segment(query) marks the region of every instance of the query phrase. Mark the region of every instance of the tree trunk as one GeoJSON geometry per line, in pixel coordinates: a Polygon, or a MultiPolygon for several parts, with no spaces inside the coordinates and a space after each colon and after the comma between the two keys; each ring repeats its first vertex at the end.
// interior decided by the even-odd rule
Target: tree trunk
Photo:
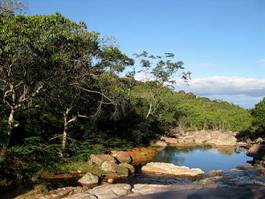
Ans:
{"type": "Polygon", "coordinates": [[[66,146],[67,142],[68,130],[68,118],[69,110],[68,107],[64,113],[64,128],[62,138],[61,153],[61,157],[65,156],[64,155],[64,153],[66,146]]]}
{"type": "Polygon", "coordinates": [[[146,116],[146,120],[148,118],[151,113],[152,109],[152,103],[150,103],[149,108],[149,110],[146,116]]]}
{"type": "Polygon", "coordinates": [[[9,130],[8,135],[11,136],[12,131],[15,125],[14,115],[15,113],[14,109],[12,108],[9,115],[8,122],[8,126],[9,130]]]}

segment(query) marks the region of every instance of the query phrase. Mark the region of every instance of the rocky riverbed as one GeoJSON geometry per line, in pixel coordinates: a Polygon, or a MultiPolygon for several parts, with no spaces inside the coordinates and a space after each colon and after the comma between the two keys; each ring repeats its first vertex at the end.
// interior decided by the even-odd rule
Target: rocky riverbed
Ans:
{"type": "MultiPolygon", "coordinates": [[[[227,154],[227,149],[236,148],[240,146],[246,146],[246,143],[240,143],[236,142],[235,135],[230,133],[212,132],[212,135],[207,131],[193,134],[187,132],[181,136],[169,137],[161,137],[161,139],[151,144],[157,147],[138,148],[127,151],[112,151],[107,154],[91,155],[88,160],[88,164],[101,170],[102,172],[100,176],[93,173],[87,173],[82,175],[78,180],[79,186],[71,187],[66,187],[53,190],[45,194],[36,192],[33,196],[25,197],[21,196],[20,199],[29,198],[55,199],[63,198],[74,199],[81,198],[94,199],[131,198],[139,199],[144,198],[163,198],[167,199],[174,198],[253,198],[265,198],[265,170],[261,167],[243,166],[226,171],[220,170],[216,170],[205,172],[199,168],[191,168],[183,166],[178,166],[171,163],[159,162],[151,162],[158,152],[168,146],[186,146],[209,145],[225,151],[227,154]],[[162,179],[168,176],[180,177],[181,181],[175,181],[171,184],[161,184],[142,181],[135,183],[130,183],[125,179],[129,176],[135,175],[137,164],[144,164],[141,170],[144,173],[155,175],[162,179]]],[[[249,150],[248,154],[256,158],[263,158],[263,153],[259,152],[265,147],[260,145],[253,145],[249,150]]]]}

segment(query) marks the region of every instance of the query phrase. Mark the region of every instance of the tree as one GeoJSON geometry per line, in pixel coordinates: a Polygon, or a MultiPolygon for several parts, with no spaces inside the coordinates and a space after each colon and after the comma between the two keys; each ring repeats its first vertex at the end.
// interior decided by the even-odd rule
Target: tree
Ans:
{"type": "Polygon", "coordinates": [[[148,52],[144,51],[139,54],[135,54],[136,58],[139,59],[140,66],[141,70],[138,72],[143,72],[145,77],[145,81],[149,81],[151,89],[150,90],[150,100],[148,113],[146,115],[146,119],[152,114],[154,114],[159,107],[161,99],[161,88],[165,86],[168,87],[172,86],[176,81],[175,75],[180,71],[182,71],[182,75],[181,78],[185,81],[189,81],[191,73],[189,72],[183,72],[184,69],[182,61],[174,61],[175,54],[171,53],[164,53],[164,56],[158,56],[150,55],[148,52]]]}
{"type": "Polygon", "coordinates": [[[253,121],[254,126],[262,129],[265,129],[265,98],[263,98],[259,103],[254,106],[256,107],[252,110],[252,114],[254,117],[254,123],[253,121]]]}
{"type": "Polygon", "coordinates": [[[37,97],[40,93],[44,91],[46,84],[52,76],[49,69],[53,66],[52,54],[49,48],[49,43],[50,35],[47,29],[48,26],[43,26],[43,22],[41,17],[3,16],[0,19],[0,27],[1,31],[0,36],[0,89],[2,93],[1,98],[2,103],[4,104],[9,111],[8,123],[9,133],[12,137],[12,132],[15,127],[19,126],[19,122],[15,118],[17,112],[25,110],[25,109],[34,108],[33,99],[37,97]]]}
{"type": "Polygon", "coordinates": [[[5,16],[6,15],[24,14],[25,13],[27,8],[25,7],[27,6],[20,1],[18,0],[1,0],[0,3],[0,16],[3,15],[5,16]]]}

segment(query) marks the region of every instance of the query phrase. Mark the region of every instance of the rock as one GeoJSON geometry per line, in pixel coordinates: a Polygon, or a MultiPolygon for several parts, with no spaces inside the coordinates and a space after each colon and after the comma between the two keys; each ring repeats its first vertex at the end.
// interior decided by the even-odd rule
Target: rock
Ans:
{"type": "Polygon", "coordinates": [[[98,199],[95,195],[85,192],[86,193],[81,193],[75,194],[71,196],[64,198],[67,199],[98,199]]]}
{"type": "Polygon", "coordinates": [[[104,161],[101,165],[101,167],[102,171],[107,172],[111,172],[115,173],[117,170],[118,165],[115,163],[111,161],[104,161]]]}
{"type": "Polygon", "coordinates": [[[83,186],[90,186],[98,184],[99,180],[99,177],[93,174],[88,172],[88,173],[83,176],[83,177],[78,180],[78,184],[79,183],[83,186]]]}
{"type": "Polygon", "coordinates": [[[101,166],[101,164],[105,161],[107,161],[115,163],[117,162],[115,158],[110,155],[105,154],[101,154],[97,155],[94,154],[90,155],[89,163],[90,162],[91,164],[95,164],[96,165],[101,166]]]}
{"type": "Polygon", "coordinates": [[[148,173],[162,174],[166,175],[175,176],[191,177],[200,175],[205,173],[200,169],[198,168],[191,168],[183,166],[177,166],[171,163],[153,162],[151,162],[142,167],[142,171],[148,173]]]}
{"type": "Polygon", "coordinates": [[[179,146],[184,145],[203,145],[222,146],[235,146],[237,142],[237,140],[234,134],[230,132],[212,131],[208,131],[202,130],[200,131],[184,132],[180,134],[176,134],[175,136],[177,136],[175,138],[169,137],[161,137],[161,140],[165,141],[167,144],[171,145],[175,145],[179,146]]]}
{"type": "Polygon", "coordinates": [[[174,145],[179,143],[179,140],[177,138],[165,137],[161,137],[161,140],[165,142],[165,143],[170,145],[174,145]]]}
{"type": "Polygon", "coordinates": [[[120,163],[119,166],[124,167],[129,169],[130,173],[135,173],[135,169],[133,165],[126,163],[120,163]]]}
{"type": "Polygon", "coordinates": [[[93,189],[88,191],[89,193],[94,195],[99,199],[111,199],[120,197],[129,194],[131,190],[131,186],[128,184],[108,184],[100,186],[93,188],[93,189]]]}
{"type": "Polygon", "coordinates": [[[144,147],[140,148],[135,148],[129,151],[128,152],[130,156],[131,156],[133,161],[132,164],[142,164],[152,160],[157,154],[158,152],[157,148],[153,147],[144,147]]]}
{"type": "MultiPolygon", "coordinates": [[[[202,188],[202,187],[206,187],[208,186],[203,186],[199,184],[181,185],[169,185],[151,184],[135,184],[132,190],[133,193],[128,196],[141,196],[141,198],[146,198],[145,196],[146,194],[146,196],[150,194],[167,192],[170,191],[181,191],[185,190],[189,191],[194,190],[198,190],[202,188]]],[[[156,199],[163,198],[182,198],[180,194],[179,196],[175,195],[177,196],[166,197],[162,197],[156,196],[152,197],[152,198],[156,199]]],[[[151,198],[151,197],[147,197],[147,198],[151,198]]]]}
{"type": "Polygon", "coordinates": [[[223,174],[224,172],[225,171],[220,169],[218,170],[212,170],[207,173],[207,176],[210,177],[211,177],[223,174]]]}
{"type": "Polygon", "coordinates": [[[249,149],[247,153],[247,155],[252,156],[254,157],[259,156],[260,153],[264,151],[265,151],[265,145],[263,144],[255,144],[253,145],[249,148],[249,149]]]}
{"type": "Polygon", "coordinates": [[[151,142],[151,146],[158,147],[166,147],[168,145],[165,141],[159,140],[151,142]]]}
{"type": "Polygon", "coordinates": [[[112,156],[116,158],[120,163],[131,163],[132,161],[132,159],[128,152],[123,151],[119,151],[117,152],[112,154],[112,156]]]}
{"type": "Polygon", "coordinates": [[[130,173],[130,171],[127,167],[123,167],[118,165],[116,170],[116,174],[117,173],[119,177],[128,177],[130,173]]]}

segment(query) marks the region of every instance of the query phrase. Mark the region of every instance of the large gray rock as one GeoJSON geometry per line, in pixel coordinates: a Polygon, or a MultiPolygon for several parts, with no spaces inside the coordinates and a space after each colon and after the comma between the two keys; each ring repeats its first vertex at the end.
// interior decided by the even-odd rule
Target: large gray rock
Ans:
{"type": "Polygon", "coordinates": [[[108,184],[100,186],[93,188],[94,189],[87,191],[91,194],[96,195],[98,199],[111,199],[120,197],[129,194],[131,190],[131,186],[128,184],[108,184]]]}
{"type": "Polygon", "coordinates": [[[198,168],[191,168],[183,166],[177,166],[171,163],[157,162],[151,162],[142,167],[142,172],[149,173],[160,174],[174,176],[184,176],[191,177],[203,174],[205,173],[200,169],[198,168]]]}
{"type": "Polygon", "coordinates": [[[98,184],[99,180],[99,177],[93,174],[88,172],[89,173],[86,173],[83,177],[78,180],[78,184],[79,183],[84,186],[90,186],[98,184]]]}
{"type": "Polygon", "coordinates": [[[237,140],[235,137],[234,133],[229,132],[213,131],[208,131],[203,130],[199,131],[195,131],[182,133],[181,135],[176,134],[174,138],[170,137],[161,137],[161,140],[165,141],[167,144],[172,145],[203,145],[222,146],[234,146],[237,144],[237,140]]]}
{"type": "Polygon", "coordinates": [[[115,163],[118,161],[115,158],[110,155],[106,154],[98,154],[100,155],[91,154],[90,156],[89,163],[92,164],[96,165],[101,166],[101,164],[105,161],[107,161],[115,163]]]}
{"type": "Polygon", "coordinates": [[[104,161],[101,165],[101,170],[105,172],[111,172],[115,173],[117,170],[118,165],[115,163],[111,161],[104,161]]]}

